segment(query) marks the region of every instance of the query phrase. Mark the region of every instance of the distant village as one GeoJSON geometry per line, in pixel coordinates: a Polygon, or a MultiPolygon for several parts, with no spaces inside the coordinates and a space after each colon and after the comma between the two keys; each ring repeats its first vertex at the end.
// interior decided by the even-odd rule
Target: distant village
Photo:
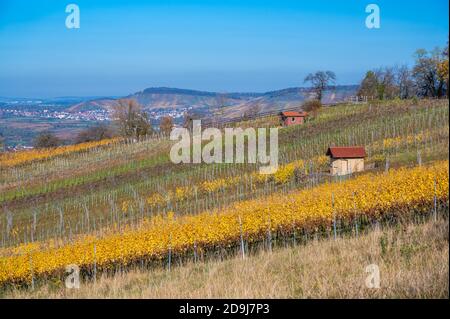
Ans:
{"type": "MultiPolygon", "coordinates": [[[[111,112],[105,109],[95,108],[97,109],[69,112],[61,107],[63,105],[43,103],[39,101],[13,101],[3,104],[0,108],[0,119],[26,118],[27,121],[40,120],[50,123],[54,121],[59,124],[64,125],[64,121],[76,121],[88,123],[106,123],[112,121],[112,116],[111,112]]],[[[148,115],[153,125],[158,129],[158,124],[163,117],[169,117],[173,119],[175,125],[179,125],[182,121],[186,113],[192,110],[192,107],[180,107],[172,109],[157,109],[150,111],[145,111],[148,115]]],[[[33,149],[31,142],[15,143],[2,143],[2,130],[0,130],[0,149],[7,151],[17,151],[33,149]]],[[[6,133],[3,130],[3,136],[6,133]]]]}
{"type": "MultiPolygon", "coordinates": [[[[59,111],[45,109],[39,110],[25,110],[9,108],[0,110],[0,116],[1,114],[19,117],[27,117],[40,118],[53,119],[68,120],[91,121],[111,121],[111,115],[109,111],[103,109],[99,109],[75,112],[59,111]]],[[[160,110],[148,112],[150,118],[159,121],[163,117],[169,116],[174,119],[183,118],[184,114],[192,108],[179,108],[181,109],[160,110]]]]}
{"type": "Polygon", "coordinates": [[[97,110],[78,112],[73,113],[69,112],[61,111],[53,111],[45,109],[32,111],[28,110],[4,109],[0,111],[11,116],[22,117],[31,117],[35,118],[58,119],[72,120],[93,121],[109,121],[109,112],[105,110],[97,110]]]}

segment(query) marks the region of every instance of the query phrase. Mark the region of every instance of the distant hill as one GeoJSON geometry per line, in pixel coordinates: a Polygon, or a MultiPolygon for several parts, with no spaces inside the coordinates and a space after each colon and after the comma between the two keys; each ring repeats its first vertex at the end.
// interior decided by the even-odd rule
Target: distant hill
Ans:
{"type": "MultiPolygon", "coordinates": [[[[256,110],[262,112],[299,106],[306,100],[314,98],[310,88],[290,88],[263,93],[243,92],[223,93],[161,87],[156,88],[148,88],[144,90],[124,97],[134,99],[142,105],[144,109],[149,111],[157,109],[177,109],[190,107],[195,111],[201,109],[207,109],[211,111],[223,105],[226,107],[223,117],[234,117],[244,113],[256,110]]],[[[105,109],[110,110],[113,106],[117,104],[117,99],[105,98],[101,98],[82,102],[75,104],[68,108],[68,111],[73,112],[95,109],[105,109]]],[[[355,94],[357,90],[357,86],[349,85],[351,86],[337,86],[333,89],[326,92],[322,102],[327,104],[342,101],[355,94]]]]}
{"type": "Polygon", "coordinates": [[[215,92],[211,92],[161,87],[163,88],[149,88],[131,95],[127,96],[127,98],[134,98],[146,109],[154,109],[175,108],[192,107],[193,109],[202,108],[215,108],[223,105],[230,106],[243,103],[261,95],[257,93],[228,93],[224,94],[215,92]]]}
{"type": "MultiPolygon", "coordinates": [[[[192,107],[193,109],[204,108],[215,108],[221,105],[230,106],[240,104],[262,95],[261,93],[229,93],[225,94],[214,92],[210,92],[173,88],[161,87],[156,88],[148,88],[142,91],[123,97],[126,98],[134,99],[142,105],[145,110],[162,109],[175,109],[192,107]]],[[[71,106],[67,111],[76,112],[98,108],[110,110],[113,106],[117,104],[117,99],[103,98],[105,99],[96,99],[88,101],[83,101],[71,106]]]]}

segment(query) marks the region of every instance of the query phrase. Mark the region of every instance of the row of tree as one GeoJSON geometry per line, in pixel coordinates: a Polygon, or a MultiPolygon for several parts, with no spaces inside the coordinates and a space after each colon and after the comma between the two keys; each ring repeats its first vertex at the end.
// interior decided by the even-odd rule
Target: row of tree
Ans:
{"type": "Polygon", "coordinates": [[[382,100],[387,99],[399,98],[404,99],[415,97],[440,98],[449,96],[449,60],[448,43],[444,50],[438,48],[430,52],[423,49],[417,50],[415,54],[415,64],[411,69],[407,65],[392,67],[385,67],[374,70],[368,71],[361,83],[358,93],[359,96],[367,96],[382,100]]]}
{"type": "MultiPolygon", "coordinates": [[[[437,48],[430,52],[423,49],[417,50],[415,54],[415,64],[411,69],[406,65],[391,67],[384,67],[368,71],[361,83],[357,95],[360,97],[367,97],[380,100],[397,98],[406,99],[415,97],[436,98],[449,97],[449,57],[448,42],[444,50],[437,48]]],[[[310,82],[315,99],[308,101],[303,104],[303,109],[313,115],[320,109],[324,91],[332,88],[336,80],[336,76],[334,72],[330,71],[317,71],[306,76],[304,82],[310,82]]]]}
{"type": "MultiPolygon", "coordinates": [[[[391,67],[383,67],[373,70],[368,71],[361,83],[358,92],[358,96],[369,97],[380,100],[398,98],[405,99],[415,97],[440,98],[449,96],[449,57],[448,42],[444,49],[437,48],[430,52],[423,49],[416,50],[415,56],[415,64],[411,69],[406,65],[391,67]]],[[[303,81],[311,83],[312,89],[315,94],[315,100],[321,103],[324,91],[330,88],[334,85],[336,78],[335,72],[329,71],[318,71],[308,75],[303,81]]],[[[317,105],[317,103],[309,103],[312,105],[317,105]]]]}

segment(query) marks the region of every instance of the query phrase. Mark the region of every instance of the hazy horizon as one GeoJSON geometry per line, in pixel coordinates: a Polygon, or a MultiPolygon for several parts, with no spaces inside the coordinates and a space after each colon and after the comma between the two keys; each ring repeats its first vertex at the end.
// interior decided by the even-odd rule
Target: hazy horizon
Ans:
{"type": "MultiPolygon", "coordinates": [[[[193,88],[169,87],[148,87],[123,95],[81,95],[51,96],[0,96],[0,98],[11,99],[44,99],[42,100],[51,99],[68,99],[72,98],[77,99],[91,99],[114,98],[121,98],[127,95],[134,94],[142,91],[146,89],[152,89],[165,88],[177,90],[190,90],[199,92],[203,92],[223,94],[243,93],[246,94],[262,94],[282,90],[296,88],[311,88],[311,86],[305,85],[294,87],[288,87],[271,90],[265,91],[211,91],[200,89],[193,88]]],[[[337,84],[336,86],[342,87],[345,86],[357,86],[360,84],[337,84]]]]}

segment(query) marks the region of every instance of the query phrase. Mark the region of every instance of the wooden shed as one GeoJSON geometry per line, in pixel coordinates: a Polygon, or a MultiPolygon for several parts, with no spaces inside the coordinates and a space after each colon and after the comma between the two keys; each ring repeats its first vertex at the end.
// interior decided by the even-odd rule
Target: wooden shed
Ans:
{"type": "Polygon", "coordinates": [[[347,175],[352,173],[364,171],[364,160],[366,156],[365,147],[354,146],[352,147],[329,147],[326,154],[328,156],[330,156],[331,163],[330,174],[338,176],[347,175]]]}
{"type": "Polygon", "coordinates": [[[281,120],[284,126],[288,126],[302,124],[304,123],[305,119],[308,115],[306,112],[286,111],[280,113],[281,120]]]}

